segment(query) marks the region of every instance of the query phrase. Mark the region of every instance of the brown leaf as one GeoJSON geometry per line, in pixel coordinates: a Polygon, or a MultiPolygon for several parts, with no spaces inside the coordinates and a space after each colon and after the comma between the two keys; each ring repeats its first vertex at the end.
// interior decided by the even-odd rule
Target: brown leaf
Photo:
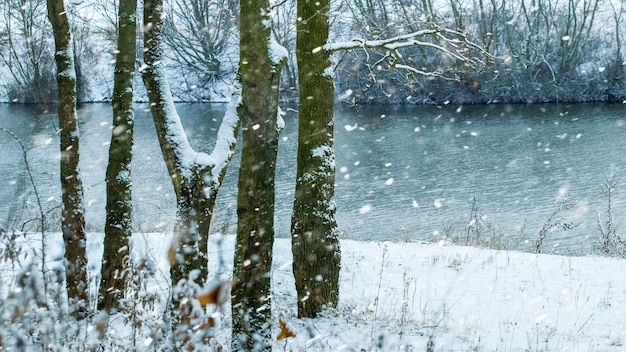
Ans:
{"type": "Polygon", "coordinates": [[[290,337],[296,338],[296,334],[289,329],[286,325],[286,322],[281,319],[279,319],[279,326],[281,331],[277,338],[275,338],[279,341],[290,337]]]}
{"type": "Polygon", "coordinates": [[[167,258],[171,266],[175,266],[178,262],[176,256],[179,243],[178,237],[174,237],[167,252],[167,258]]]}
{"type": "Polygon", "coordinates": [[[199,329],[203,330],[206,329],[210,329],[215,327],[215,320],[213,317],[209,317],[207,321],[206,321],[200,325],[199,329]]]}
{"type": "Polygon", "coordinates": [[[223,280],[215,286],[209,290],[203,293],[201,293],[196,297],[200,303],[203,308],[210,304],[216,304],[217,306],[221,306],[226,303],[230,295],[230,289],[232,284],[232,280],[223,280]]]}

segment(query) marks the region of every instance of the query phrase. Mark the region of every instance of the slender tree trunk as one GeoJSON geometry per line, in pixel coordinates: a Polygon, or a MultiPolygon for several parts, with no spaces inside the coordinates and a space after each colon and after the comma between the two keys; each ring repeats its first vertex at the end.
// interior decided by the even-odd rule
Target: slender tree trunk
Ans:
{"type": "Polygon", "coordinates": [[[61,152],[60,169],[63,207],[62,216],[62,229],[65,246],[65,263],[69,310],[78,320],[86,317],[89,305],[87,267],[85,226],[82,182],[79,176],[79,139],[76,110],[76,81],[71,46],[71,34],[63,0],[47,0],[48,16],[53,28],[55,40],[55,57],[57,68],[58,98],[58,113],[60,132],[60,148],[61,152]]]}
{"type": "Polygon", "coordinates": [[[243,140],[241,164],[239,174],[237,207],[238,221],[233,277],[235,282],[232,292],[232,312],[233,326],[232,351],[270,351],[272,346],[270,276],[274,235],[274,225],[275,169],[277,154],[279,127],[277,123],[278,109],[278,86],[280,74],[280,66],[286,56],[283,52],[276,52],[278,45],[272,45],[271,32],[268,26],[270,10],[268,0],[242,0],[240,4],[240,68],[242,87],[242,104],[238,110],[241,119],[243,140]]]}
{"type": "Polygon", "coordinates": [[[335,176],[335,157],[333,145],[333,110],[334,88],[333,77],[330,71],[330,52],[320,49],[327,42],[329,31],[329,0],[314,1],[298,0],[298,18],[309,20],[297,22],[296,50],[299,76],[299,134],[297,164],[297,177],[291,231],[292,237],[293,268],[298,296],[298,316],[303,317],[315,317],[324,306],[336,307],[338,301],[340,261],[340,254],[337,224],[335,216],[334,186],[335,176]]]}
{"type": "Polygon", "coordinates": [[[135,66],[136,44],[136,12],[137,4],[136,0],[120,0],[119,7],[118,21],[119,25],[118,52],[116,59],[114,78],[114,88],[112,101],[113,111],[113,125],[109,153],[109,160],[106,174],[107,188],[106,217],[104,247],[102,266],[102,275],[98,303],[98,309],[118,309],[124,296],[125,286],[125,280],[130,264],[130,238],[132,234],[131,162],[132,156],[134,115],[133,104],[133,78],[135,66]]]}

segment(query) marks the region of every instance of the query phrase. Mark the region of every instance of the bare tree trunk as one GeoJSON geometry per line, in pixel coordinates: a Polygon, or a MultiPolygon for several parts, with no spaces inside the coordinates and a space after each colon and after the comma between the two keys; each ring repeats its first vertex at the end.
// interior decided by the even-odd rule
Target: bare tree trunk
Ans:
{"type": "Polygon", "coordinates": [[[217,195],[235,148],[239,121],[236,108],[239,103],[241,91],[237,83],[233,90],[232,98],[221,125],[214,149],[210,155],[196,152],[190,146],[173,102],[163,62],[163,0],[144,0],[144,42],[146,46],[144,53],[144,68],[142,75],[151,104],[151,110],[163,156],[177,199],[177,220],[175,235],[177,240],[175,257],[171,264],[170,275],[173,289],[171,301],[172,322],[176,347],[185,348],[192,340],[189,335],[199,329],[189,329],[181,323],[185,309],[184,305],[194,299],[197,293],[194,289],[204,285],[208,276],[208,239],[211,219],[217,195]]]}
{"type": "Polygon", "coordinates": [[[136,0],[119,0],[119,22],[118,52],[116,60],[114,76],[114,89],[112,101],[113,111],[113,125],[109,153],[109,160],[106,174],[107,190],[105,237],[102,265],[102,276],[98,301],[98,309],[119,309],[125,290],[125,280],[130,264],[130,238],[132,234],[131,162],[132,156],[134,115],[133,104],[133,79],[135,67],[136,43],[136,12],[137,4],[136,0]]]}
{"type": "Polygon", "coordinates": [[[58,113],[60,132],[60,148],[61,152],[60,169],[63,207],[62,218],[62,229],[65,248],[66,283],[68,294],[68,304],[70,312],[78,319],[84,319],[87,315],[89,304],[85,228],[83,194],[83,188],[78,169],[79,159],[79,139],[76,110],[76,81],[71,46],[71,34],[63,0],[48,0],[48,16],[54,31],[56,55],[58,92],[58,113]]]}
{"type": "Polygon", "coordinates": [[[299,77],[299,118],[297,174],[291,233],[292,237],[293,267],[298,298],[298,316],[303,317],[315,317],[326,306],[335,308],[338,302],[340,259],[340,255],[337,224],[335,216],[336,208],[334,198],[335,164],[333,129],[334,120],[333,111],[334,87],[333,76],[327,72],[330,65],[330,52],[320,49],[327,43],[329,32],[329,0],[313,2],[298,0],[298,18],[308,21],[298,21],[296,49],[299,77]]]}
{"type": "Polygon", "coordinates": [[[268,0],[242,0],[240,4],[240,67],[242,87],[242,104],[238,110],[242,125],[243,144],[238,186],[238,200],[237,205],[238,223],[233,276],[235,283],[232,292],[232,314],[233,324],[232,351],[270,351],[272,346],[270,276],[274,230],[275,169],[277,154],[279,130],[280,126],[277,122],[278,108],[278,86],[280,74],[280,67],[286,56],[286,52],[277,52],[278,45],[272,42],[270,29],[268,25],[270,10],[268,0]]]}
{"type": "Polygon", "coordinates": [[[197,283],[203,283],[207,277],[207,259],[206,246],[209,232],[211,217],[219,187],[223,179],[235,145],[239,121],[235,110],[241,91],[236,87],[233,93],[233,99],[231,103],[218,133],[218,140],[211,156],[193,151],[185,135],[178,115],[174,106],[165,72],[161,61],[164,57],[162,51],[163,42],[162,23],[162,0],[146,0],[144,7],[144,27],[151,29],[145,32],[144,42],[148,44],[143,56],[147,67],[141,72],[151,104],[151,110],[162,152],[176,194],[178,207],[177,231],[182,242],[179,248],[180,260],[179,265],[172,267],[172,280],[174,285],[181,279],[186,279],[188,272],[192,269],[200,270],[197,283]]]}

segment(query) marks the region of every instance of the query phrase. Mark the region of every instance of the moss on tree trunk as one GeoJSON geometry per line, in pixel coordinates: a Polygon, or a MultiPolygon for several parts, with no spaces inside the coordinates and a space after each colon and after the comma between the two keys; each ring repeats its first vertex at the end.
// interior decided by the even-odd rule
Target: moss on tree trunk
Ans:
{"type": "Polygon", "coordinates": [[[338,303],[340,255],[337,224],[335,216],[334,186],[335,176],[335,157],[333,145],[333,108],[334,90],[333,77],[330,71],[330,53],[321,49],[327,42],[329,30],[329,0],[313,1],[299,0],[297,8],[299,20],[297,26],[296,50],[299,76],[299,121],[297,167],[297,179],[291,231],[292,237],[293,268],[298,296],[298,316],[303,317],[315,317],[324,306],[335,307],[338,303]]]}
{"type": "Polygon", "coordinates": [[[239,173],[237,206],[238,222],[233,277],[235,282],[232,292],[232,310],[233,328],[232,351],[270,351],[272,346],[270,277],[274,231],[275,168],[277,155],[279,128],[277,124],[278,104],[278,87],[281,63],[272,61],[276,53],[271,45],[269,22],[269,2],[265,0],[245,0],[240,2],[240,68],[242,88],[242,103],[238,111],[241,120],[242,132],[242,155],[239,173]]]}
{"type": "Polygon", "coordinates": [[[204,158],[198,153],[191,151],[173,102],[163,63],[164,28],[163,23],[163,0],[145,0],[144,5],[144,42],[146,46],[144,53],[144,68],[142,76],[149,98],[151,111],[163,157],[171,178],[177,201],[177,218],[175,230],[174,256],[171,260],[170,275],[172,287],[170,306],[174,345],[176,349],[186,349],[192,345],[195,338],[210,336],[212,327],[207,317],[197,316],[200,320],[207,318],[200,329],[189,318],[188,309],[196,298],[199,288],[205,285],[208,278],[208,241],[212,215],[219,188],[225,175],[235,147],[239,121],[234,110],[240,96],[239,86],[235,83],[232,100],[222,122],[212,157],[204,158]],[[213,163],[206,163],[206,159],[211,159],[213,163]],[[205,159],[202,163],[197,159],[205,159]]]}
{"type": "Polygon", "coordinates": [[[118,18],[118,53],[116,59],[114,75],[114,88],[112,100],[113,114],[112,134],[109,149],[109,159],[106,173],[107,193],[105,234],[98,308],[108,310],[120,308],[121,301],[124,296],[126,276],[130,265],[130,238],[132,234],[132,217],[131,168],[134,118],[133,99],[133,79],[135,67],[136,45],[136,12],[137,4],[136,0],[120,0],[118,18]]]}
{"type": "Polygon", "coordinates": [[[55,39],[55,57],[57,69],[58,97],[58,115],[60,131],[60,149],[61,153],[60,168],[63,207],[62,214],[62,229],[65,246],[65,263],[69,310],[78,319],[86,318],[89,305],[84,211],[83,196],[83,187],[78,168],[79,160],[79,139],[76,110],[76,81],[71,49],[71,35],[69,22],[66,14],[63,0],[48,0],[48,17],[52,25],[55,39]]]}

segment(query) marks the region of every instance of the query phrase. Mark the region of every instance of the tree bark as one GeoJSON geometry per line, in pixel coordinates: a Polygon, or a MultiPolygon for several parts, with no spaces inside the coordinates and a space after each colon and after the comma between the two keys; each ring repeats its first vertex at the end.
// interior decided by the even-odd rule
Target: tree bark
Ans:
{"type": "Polygon", "coordinates": [[[57,68],[58,98],[58,115],[60,131],[60,149],[61,153],[60,168],[63,207],[62,216],[62,229],[65,248],[65,264],[69,311],[78,319],[84,319],[87,315],[89,304],[85,228],[83,194],[83,187],[78,168],[79,160],[79,137],[76,110],[76,81],[74,64],[72,58],[70,25],[66,14],[63,0],[48,0],[48,17],[52,25],[55,39],[55,57],[57,68]]]}
{"type": "Polygon", "coordinates": [[[144,6],[144,26],[150,29],[144,33],[144,42],[148,44],[144,54],[145,68],[142,75],[151,105],[151,110],[163,156],[172,181],[177,200],[177,232],[186,233],[180,237],[183,243],[179,247],[180,265],[172,268],[172,280],[174,284],[180,280],[187,278],[187,274],[191,269],[200,270],[199,285],[207,279],[207,259],[206,246],[208,239],[211,217],[218,191],[233,153],[235,146],[239,120],[235,110],[240,96],[240,89],[235,86],[232,99],[218,133],[218,139],[211,155],[196,152],[192,150],[185,135],[174,105],[165,72],[162,63],[163,57],[162,0],[146,0],[144,6]]]}
{"type": "Polygon", "coordinates": [[[297,24],[296,50],[299,76],[299,119],[297,167],[297,178],[291,230],[292,238],[293,268],[298,298],[298,317],[315,317],[326,306],[335,308],[338,302],[340,261],[340,253],[334,200],[335,158],[333,143],[333,110],[334,88],[333,77],[330,71],[330,53],[322,48],[328,40],[329,28],[329,0],[314,1],[299,0],[297,9],[300,20],[297,24]]]}
{"type": "Polygon", "coordinates": [[[182,306],[195,298],[198,288],[204,285],[208,277],[208,239],[212,215],[218,193],[236,144],[236,138],[239,127],[239,119],[236,109],[240,100],[241,90],[237,82],[234,87],[232,98],[220,127],[214,149],[210,155],[196,152],[190,146],[172,98],[163,62],[163,0],[144,0],[144,42],[146,46],[144,53],[144,67],[142,74],[150,102],[151,110],[164,160],[171,178],[177,201],[177,222],[175,230],[175,236],[177,240],[174,259],[171,263],[170,276],[172,284],[171,307],[175,343],[177,347],[184,348],[194,339],[189,334],[198,330],[181,323],[187,307],[182,306]]]}
{"type": "Polygon", "coordinates": [[[238,221],[233,277],[235,282],[232,292],[232,312],[233,326],[232,351],[270,351],[272,346],[270,276],[274,235],[274,226],[275,168],[277,155],[279,128],[277,121],[278,113],[278,87],[281,65],[287,53],[278,52],[278,45],[272,42],[269,24],[269,0],[245,0],[240,2],[240,68],[242,88],[242,103],[238,110],[242,126],[242,154],[239,174],[237,207],[238,221]]]}
{"type": "Polygon", "coordinates": [[[125,289],[125,280],[130,264],[130,238],[132,234],[131,162],[132,158],[134,116],[133,103],[133,79],[135,66],[136,46],[136,16],[137,0],[120,0],[118,18],[119,29],[118,46],[114,75],[114,88],[112,100],[113,116],[113,121],[108,163],[106,175],[107,189],[106,216],[104,248],[102,264],[102,275],[97,309],[104,310],[120,309],[125,289]]]}

